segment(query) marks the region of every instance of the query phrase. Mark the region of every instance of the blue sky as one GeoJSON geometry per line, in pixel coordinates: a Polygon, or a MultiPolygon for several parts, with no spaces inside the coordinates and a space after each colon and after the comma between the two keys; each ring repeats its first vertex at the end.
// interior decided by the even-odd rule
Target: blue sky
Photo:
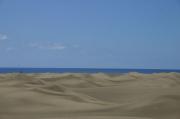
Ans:
{"type": "Polygon", "coordinates": [[[0,67],[63,67],[114,68],[152,68],[175,69],[180,69],[180,0],[98,0],[0,0],[0,67]]]}

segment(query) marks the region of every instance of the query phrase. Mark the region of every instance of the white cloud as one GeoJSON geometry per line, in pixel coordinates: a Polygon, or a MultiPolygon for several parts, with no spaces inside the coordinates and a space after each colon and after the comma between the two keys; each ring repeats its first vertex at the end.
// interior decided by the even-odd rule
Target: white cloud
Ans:
{"type": "Polygon", "coordinates": [[[67,47],[61,44],[54,43],[52,44],[53,43],[47,44],[43,44],[34,43],[30,44],[30,48],[31,47],[39,49],[50,50],[63,50],[67,47]]]}
{"type": "Polygon", "coordinates": [[[62,50],[66,48],[65,46],[61,45],[54,45],[46,47],[47,49],[56,50],[62,50]]]}
{"type": "Polygon", "coordinates": [[[0,40],[7,40],[8,38],[6,34],[4,34],[0,33],[0,40]]]}

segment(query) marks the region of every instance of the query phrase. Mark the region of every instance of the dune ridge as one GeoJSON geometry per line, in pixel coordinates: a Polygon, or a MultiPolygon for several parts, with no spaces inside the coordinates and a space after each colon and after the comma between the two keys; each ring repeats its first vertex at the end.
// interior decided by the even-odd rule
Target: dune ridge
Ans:
{"type": "Polygon", "coordinates": [[[115,74],[95,73],[91,74],[85,73],[40,73],[36,74],[15,73],[0,74],[0,119],[32,119],[81,119],[85,118],[90,119],[180,119],[180,73],[161,73],[145,74],[134,72],[130,73],[122,74],[115,74]]]}

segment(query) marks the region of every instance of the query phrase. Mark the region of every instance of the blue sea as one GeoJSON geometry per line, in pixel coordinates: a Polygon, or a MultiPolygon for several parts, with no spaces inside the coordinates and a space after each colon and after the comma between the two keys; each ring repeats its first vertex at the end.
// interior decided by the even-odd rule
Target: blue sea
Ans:
{"type": "Polygon", "coordinates": [[[127,73],[131,72],[148,73],[160,73],[164,72],[162,73],[175,72],[179,72],[180,74],[180,70],[166,69],[121,69],[105,68],[0,68],[0,73],[127,73]]]}

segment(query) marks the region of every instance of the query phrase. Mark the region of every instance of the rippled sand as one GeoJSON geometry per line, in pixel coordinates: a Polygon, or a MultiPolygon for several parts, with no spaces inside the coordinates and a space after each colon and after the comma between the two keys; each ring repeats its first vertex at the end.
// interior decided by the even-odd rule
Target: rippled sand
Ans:
{"type": "Polygon", "coordinates": [[[0,74],[0,119],[180,119],[180,73],[168,73],[148,74],[132,73],[115,75],[111,74],[95,73],[97,74],[84,74],[72,73],[54,74],[50,73],[38,74],[19,74],[0,74]]]}

